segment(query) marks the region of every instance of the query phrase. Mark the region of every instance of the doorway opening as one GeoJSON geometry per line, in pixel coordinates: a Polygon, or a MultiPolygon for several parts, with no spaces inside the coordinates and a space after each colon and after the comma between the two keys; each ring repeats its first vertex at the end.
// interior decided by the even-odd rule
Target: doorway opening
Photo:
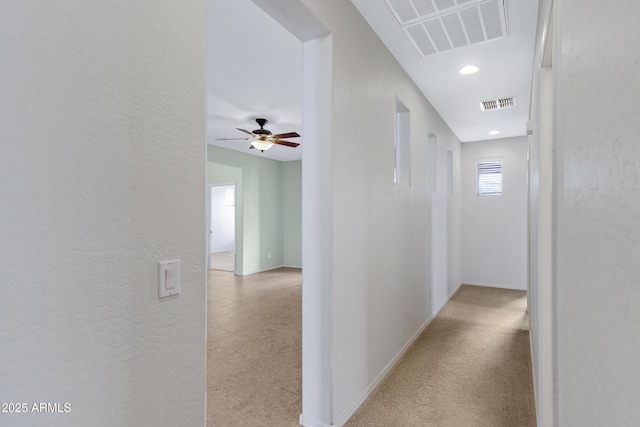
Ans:
{"type": "Polygon", "coordinates": [[[208,238],[209,248],[208,269],[235,272],[236,268],[236,200],[235,196],[236,192],[236,187],[235,183],[220,185],[209,185],[209,194],[210,208],[208,238]]]}
{"type": "MultiPolygon", "coordinates": [[[[325,143],[331,140],[332,41],[327,30],[300,1],[283,3],[277,0],[207,0],[208,66],[208,180],[221,166],[238,171],[236,231],[237,237],[236,276],[217,270],[209,271],[209,291],[207,299],[207,425],[234,425],[240,420],[257,425],[270,418],[281,424],[282,418],[274,412],[285,411],[286,421],[330,424],[330,409],[328,405],[327,360],[328,347],[321,331],[325,330],[329,311],[326,281],[328,253],[324,238],[328,233],[327,181],[329,158],[325,143]],[[268,157],[280,147],[274,147],[256,159],[246,141],[230,141],[229,144],[245,144],[249,157],[241,161],[236,152],[212,146],[218,137],[236,137],[228,131],[238,127],[250,129],[243,122],[259,117],[268,117],[274,133],[290,131],[298,121],[277,110],[281,98],[291,92],[292,79],[281,82],[283,64],[279,63],[269,85],[264,84],[264,75],[268,67],[255,67],[256,62],[268,64],[275,58],[292,58],[286,54],[268,55],[268,49],[279,45],[267,39],[266,31],[246,49],[241,46],[251,35],[244,30],[250,17],[257,14],[251,3],[258,6],[302,44],[302,97],[302,152],[299,175],[295,167],[279,169],[268,157]],[[296,261],[286,261],[284,254],[291,254],[291,250],[278,251],[279,244],[268,243],[281,238],[290,250],[290,237],[265,224],[265,220],[284,221],[289,228],[292,219],[271,214],[282,201],[285,206],[294,203],[301,205],[301,265],[304,269],[304,290],[298,282],[286,287],[287,299],[276,296],[270,286],[295,273],[301,277],[296,261]],[[286,197],[292,186],[269,186],[269,177],[299,176],[301,189],[299,201],[286,197]],[[271,320],[299,328],[296,339],[287,338],[271,320]],[[211,57],[212,39],[227,45],[227,54],[211,57]],[[245,392],[239,403],[230,396],[231,385],[245,392]],[[242,8],[238,25],[232,25],[231,14],[235,7],[242,8]],[[233,98],[238,92],[251,95],[245,106],[233,98]],[[294,383],[286,383],[281,380],[292,372],[301,377],[294,383]],[[273,96],[257,96],[260,87],[276,91],[273,96]],[[257,304],[269,303],[254,309],[244,304],[242,300],[257,304]],[[296,355],[279,352],[298,346],[296,355]],[[271,405],[264,398],[287,399],[271,405]],[[227,65],[241,66],[237,72],[229,72],[227,65]],[[260,80],[253,79],[249,73],[260,72],[260,80]],[[237,27],[242,33],[236,36],[229,34],[237,27]],[[287,267],[273,270],[278,262],[287,267]],[[213,87],[221,91],[217,97],[212,92],[213,87]],[[277,124],[287,125],[286,129],[276,129],[277,124]],[[248,332],[243,335],[242,328],[248,324],[248,332]],[[264,345],[264,350],[258,350],[255,344],[264,345]],[[263,62],[256,58],[260,55],[266,56],[263,62]],[[259,382],[266,384],[264,388],[257,388],[259,382]]],[[[269,23],[262,21],[259,25],[249,26],[262,28],[269,23]]]]}

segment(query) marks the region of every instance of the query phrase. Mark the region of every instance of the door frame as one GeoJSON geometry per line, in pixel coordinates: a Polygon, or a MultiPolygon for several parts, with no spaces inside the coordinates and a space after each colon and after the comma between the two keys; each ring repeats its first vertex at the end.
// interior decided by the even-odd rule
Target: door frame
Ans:
{"type": "Polygon", "coordinates": [[[234,237],[234,264],[233,271],[237,276],[237,264],[236,260],[237,252],[237,230],[238,226],[237,207],[237,184],[234,182],[229,182],[227,183],[211,183],[207,184],[207,193],[206,197],[207,201],[206,205],[207,225],[206,247],[207,257],[206,265],[207,271],[211,269],[211,264],[212,220],[212,204],[211,191],[213,187],[225,187],[234,186],[234,231],[233,229],[234,237]]]}

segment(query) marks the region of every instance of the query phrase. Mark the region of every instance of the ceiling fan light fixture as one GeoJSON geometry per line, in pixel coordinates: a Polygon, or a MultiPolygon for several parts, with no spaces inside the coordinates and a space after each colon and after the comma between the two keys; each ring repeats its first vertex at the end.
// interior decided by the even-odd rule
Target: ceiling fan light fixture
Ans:
{"type": "Polygon", "coordinates": [[[244,140],[250,142],[250,149],[256,149],[263,153],[275,144],[288,147],[299,147],[299,143],[286,140],[286,138],[297,138],[301,136],[296,132],[291,132],[281,133],[273,135],[271,131],[264,129],[264,125],[267,123],[267,119],[259,118],[255,120],[261,128],[253,131],[249,131],[241,128],[236,128],[237,130],[249,135],[249,137],[239,138],[216,138],[216,140],[244,140]]]}
{"type": "Polygon", "coordinates": [[[253,140],[251,144],[254,148],[259,150],[259,151],[263,152],[269,149],[273,146],[273,142],[266,140],[253,140]]]}

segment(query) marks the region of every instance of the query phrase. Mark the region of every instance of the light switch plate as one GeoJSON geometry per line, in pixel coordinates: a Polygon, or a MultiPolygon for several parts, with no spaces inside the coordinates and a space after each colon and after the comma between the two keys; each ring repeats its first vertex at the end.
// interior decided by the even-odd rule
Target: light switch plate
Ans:
{"type": "Polygon", "coordinates": [[[172,260],[168,261],[162,261],[158,263],[158,291],[159,289],[158,297],[161,298],[177,295],[180,293],[180,260],[172,260]]]}

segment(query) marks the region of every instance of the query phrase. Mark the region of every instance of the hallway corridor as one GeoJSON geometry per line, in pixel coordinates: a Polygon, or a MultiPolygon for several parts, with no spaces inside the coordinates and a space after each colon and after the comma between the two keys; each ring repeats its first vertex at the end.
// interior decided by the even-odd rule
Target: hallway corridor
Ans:
{"type": "Polygon", "coordinates": [[[463,285],[425,330],[397,365],[345,426],[350,427],[371,426],[496,427],[532,427],[536,426],[529,344],[528,317],[526,313],[526,292],[520,291],[463,285]]]}

